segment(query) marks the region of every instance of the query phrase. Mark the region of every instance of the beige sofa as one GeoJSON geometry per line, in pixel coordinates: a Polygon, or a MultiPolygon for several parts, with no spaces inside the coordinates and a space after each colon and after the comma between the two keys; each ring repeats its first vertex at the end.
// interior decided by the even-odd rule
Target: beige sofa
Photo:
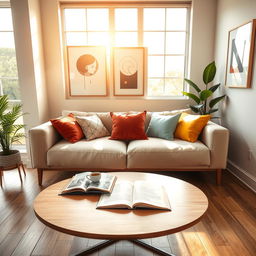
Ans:
{"type": "MultiPolygon", "coordinates": [[[[228,145],[229,133],[227,129],[212,122],[208,122],[197,142],[193,143],[177,139],[170,141],[164,139],[151,137],[147,140],[136,140],[128,142],[115,140],[109,140],[109,137],[98,138],[88,142],[84,139],[73,144],[62,139],[51,124],[52,123],[48,122],[33,128],[29,131],[30,149],[32,167],[37,168],[39,186],[42,182],[43,170],[75,170],[79,171],[86,170],[115,171],[119,170],[130,171],[142,171],[199,170],[216,170],[217,185],[221,183],[221,172],[226,166],[228,145]]],[[[112,122],[109,112],[96,113],[100,118],[107,129],[111,132],[112,128],[112,122]]],[[[152,113],[147,113],[145,128],[148,126],[152,113]]],[[[87,115],[93,113],[85,112],[77,112],[72,111],[76,115],[87,115]]],[[[63,116],[67,115],[70,111],[63,111],[63,116]]]]}

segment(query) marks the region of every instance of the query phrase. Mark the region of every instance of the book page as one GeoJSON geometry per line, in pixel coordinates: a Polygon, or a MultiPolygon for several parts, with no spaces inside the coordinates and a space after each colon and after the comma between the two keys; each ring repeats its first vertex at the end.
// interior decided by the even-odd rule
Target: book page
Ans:
{"type": "Polygon", "coordinates": [[[170,209],[170,205],[168,197],[165,191],[164,187],[159,184],[151,182],[143,181],[135,181],[134,185],[133,198],[133,206],[136,207],[150,208],[171,210],[170,209]]]}
{"type": "Polygon", "coordinates": [[[80,189],[81,190],[86,191],[88,186],[89,186],[90,182],[89,181],[86,177],[86,175],[89,173],[82,173],[74,175],[70,182],[67,186],[63,191],[63,192],[68,191],[80,189]]]}
{"type": "Polygon", "coordinates": [[[89,185],[87,189],[88,190],[98,190],[107,192],[111,192],[113,184],[116,178],[115,176],[105,173],[101,173],[101,178],[99,182],[93,182],[89,181],[89,185]]]}
{"type": "Polygon", "coordinates": [[[107,194],[101,195],[101,197],[98,203],[97,208],[130,208],[132,207],[133,187],[133,183],[128,181],[116,181],[115,185],[111,194],[107,194]]]}

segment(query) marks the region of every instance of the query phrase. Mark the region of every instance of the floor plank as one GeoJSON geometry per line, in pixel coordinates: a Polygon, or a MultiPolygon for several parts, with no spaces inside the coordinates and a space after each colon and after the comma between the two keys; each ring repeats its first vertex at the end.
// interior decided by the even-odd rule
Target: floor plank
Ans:
{"type": "MultiPolygon", "coordinates": [[[[229,256],[231,255],[256,256],[256,195],[236,178],[227,172],[224,172],[222,186],[215,185],[215,177],[214,173],[186,172],[162,172],[161,174],[176,177],[191,183],[203,190],[209,199],[209,208],[203,219],[195,226],[181,232],[163,237],[148,239],[144,239],[144,242],[153,245],[170,252],[178,256],[198,256],[202,255],[211,256],[229,256]]],[[[10,171],[4,174],[3,186],[0,190],[0,255],[7,256],[68,255],[78,253],[102,240],[90,239],[75,237],[55,231],[43,225],[35,216],[33,210],[33,201],[38,193],[46,187],[59,181],[72,176],[74,172],[49,171],[44,173],[44,186],[40,188],[37,184],[37,174],[35,169],[26,169],[27,176],[23,178],[23,183],[20,183],[18,175],[16,170],[10,171]]],[[[92,256],[157,256],[157,255],[128,241],[119,241],[119,242],[90,255],[92,256]]]]}

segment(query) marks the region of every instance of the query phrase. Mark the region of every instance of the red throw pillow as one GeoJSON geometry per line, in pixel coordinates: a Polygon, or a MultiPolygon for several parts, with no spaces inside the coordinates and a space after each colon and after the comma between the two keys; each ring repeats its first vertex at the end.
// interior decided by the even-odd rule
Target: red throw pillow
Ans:
{"type": "Polygon", "coordinates": [[[127,115],[129,114],[123,115],[117,115],[111,112],[110,113],[110,114],[112,118],[113,125],[112,126],[112,133],[110,139],[117,140],[143,140],[148,139],[146,134],[145,131],[145,127],[146,111],[143,112],[138,114],[127,115]]]}
{"type": "Polygon", "coordinates": [[[54,127],[63,138],[72,143],[74,143],[78,141],[84,137],[83,131],[75,119],[73,114],[69,114],[68,116],[62,118],[56,119],[50,119],[51,122],[54,127]]]}

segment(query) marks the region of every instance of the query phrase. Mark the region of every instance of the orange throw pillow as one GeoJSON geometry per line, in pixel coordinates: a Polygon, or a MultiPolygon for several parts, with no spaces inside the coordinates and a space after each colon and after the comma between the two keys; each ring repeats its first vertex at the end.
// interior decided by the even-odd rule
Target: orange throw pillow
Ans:
{"type": "Polygon", "coordinates": [[[63,138],[72,143],[74,143],[82,139],[84,136],[83,132],[81,128],[75,119],[73,114],[69,114],[68,116],[62,118],[56,119],[50,119],[51,122],[54,127],[63,138]]]}
{"type": "Polygon", "coordinates": [[[143,112],[138,114],[135,114],[117,115],[111,112],[110,113],[110,114],[112,118],[113,125],[112,126],[112,133],[110,139],[117,140],[143,140],[148,139],[146,134],[145,131],[145,127],[146,111],[143,112]]]}
{"type": "Polygon", "coordinates": [[[175,137],[184,140],[191,142],[196,142],[201,132],[206,125],[208,121],[209,121],[211,116],[209,115],[191,115],[184,113],[182,113],[175,131],[175,137]]]}

